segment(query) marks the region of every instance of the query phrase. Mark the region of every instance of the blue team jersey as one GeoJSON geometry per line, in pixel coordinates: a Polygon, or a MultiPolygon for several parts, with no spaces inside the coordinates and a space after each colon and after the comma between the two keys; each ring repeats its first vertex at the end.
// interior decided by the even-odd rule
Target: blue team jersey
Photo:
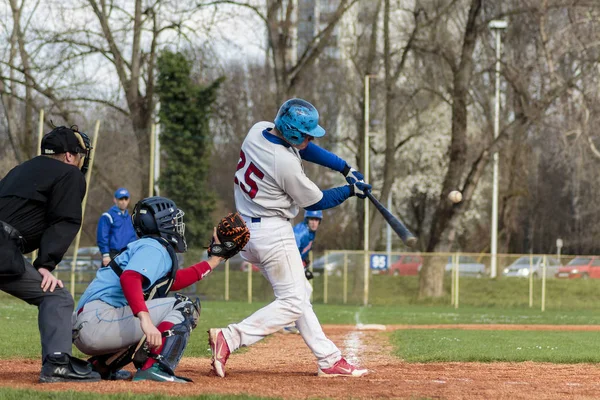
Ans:
{"type": "Polygon", "coordinates": [[[124,248],[130,243],[137,240],[131,217],[127,210],[122,211],[116,206],[112,206],[107,212],[103,213],[99,220],[97,228],[97,244],[102,254],[108,254],[111,250],[115,251],[119,251],[124,248]]]}
{"type": "MultiPolygon", "coordinates": [[[[171,271],[172,261],[166,249],[157,240],[150,238],[143,238],[130,243],[125,251],[115,258],[116,263],[121,267],[123,271],[130,270],[136,271],[145,277],[143,291],[150,287],[158,280],[165,276],[171,271]]],[[[100,300],[115,307],[123,307],[128,305],[121,286],[119,276],[108,266],[99,269],[94,279],[87,288],[80,299],[76,309],[77,311],[87,303],[96,300],[100,300]]]]}
{"type": "Polygon", "coordinates": [[[302,222],[293,227],[296,243],[302,258],[304,261],[308,260],[308,256],[313,244],[317,232],[310,231],[306,222],[302,222]]]}

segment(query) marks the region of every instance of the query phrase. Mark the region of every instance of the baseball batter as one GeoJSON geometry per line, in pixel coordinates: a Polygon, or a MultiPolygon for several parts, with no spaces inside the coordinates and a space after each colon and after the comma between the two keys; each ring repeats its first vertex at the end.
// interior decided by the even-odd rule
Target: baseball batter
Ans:
{"type": "Polygon", "coordinates": [[[300,208],[307,210],[323,210],[337,206],[353,195],[364,199],[364,192],[370,190],[371,186],[365,183],[363,175],[351,167],[340,157],[315,145],[311,140],[324,136],[326,131],[318,124],[319,114],[315,107],[305,100],[292,99],[285,102],[279,110],[274,122],[259,122],[252,127],[243,142],[234,182],[234,191],[236,207],[250,229],[250,240],[242,254],[247,261],[259,267],[262,273],[272,286],[275,296],[275,300],[242,321],[222,329],[214,328],[209,330],[209,342],[212,352],[212,364],[214,372],[221,377],[225,376],[225,364],[231,352],[242,346],[249,346],[294,322],[304,340],[318,360],[318,376],[364,376],[368,371],[349,364],[334,343],[326,337],[310,303],[312,288],[305,276],[302,260],[290,221],[296,216],[300,208]],[[349,184],[322,191],[304,174],[302,160],[328,167],[343,174],[349,184]]]}

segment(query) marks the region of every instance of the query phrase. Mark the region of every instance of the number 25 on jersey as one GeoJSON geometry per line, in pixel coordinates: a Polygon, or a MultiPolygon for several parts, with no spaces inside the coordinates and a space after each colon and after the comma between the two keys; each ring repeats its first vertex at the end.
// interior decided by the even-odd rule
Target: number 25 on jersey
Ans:
{"type": "Polygon", "coordinates": [[[244,192],[248,194],[251,199],[254,199],[259,190],[255,179],[262,180],[264,177],[264,173],[252,162],[246,163],[246,156],[243,151],[240,151],[240,159],[237,166],[237,171],[244,170],[244,175],[243,182],[240,182],[236,176],[234,181],[244,192]]]}

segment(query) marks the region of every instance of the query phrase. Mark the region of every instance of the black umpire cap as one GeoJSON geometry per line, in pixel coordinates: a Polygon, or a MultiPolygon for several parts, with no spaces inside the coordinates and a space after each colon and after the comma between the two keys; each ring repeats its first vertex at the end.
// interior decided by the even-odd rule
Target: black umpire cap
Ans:
{"type": "Polygon", "coordinates": [[[41,153],[45,155],[57,154],[69,152],[74,154],[79,153],[85,154],[87,151],[80,134],[72,129],[62,126],[61,127],[57,127],[43,137],[41,143],[41,153]]]}

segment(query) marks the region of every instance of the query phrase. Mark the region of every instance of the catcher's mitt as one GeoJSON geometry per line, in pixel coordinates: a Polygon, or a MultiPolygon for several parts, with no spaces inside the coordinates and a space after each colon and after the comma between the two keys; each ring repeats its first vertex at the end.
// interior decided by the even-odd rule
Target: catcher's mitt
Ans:
{"type": "Polygon", "coordinates": [[[227,259],[231,258],[244,248],[250,239],[250,232],[244,221],[238,213],[230,213],[221,220],[217,227],[217,236],[221,244],[216,244],[213,238],[208,250],[208,255],[211,256],[213,255],[227,259]]]}

